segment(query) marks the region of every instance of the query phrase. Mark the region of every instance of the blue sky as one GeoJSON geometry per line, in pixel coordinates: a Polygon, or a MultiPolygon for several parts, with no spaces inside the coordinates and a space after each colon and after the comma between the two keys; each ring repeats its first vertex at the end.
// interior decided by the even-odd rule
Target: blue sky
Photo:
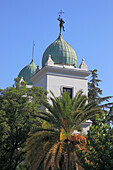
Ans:
{"type": "Polygon", "coordinates": [[[17,77],[21,69],[25,66],[29,64],[32,58],[32,49],[33,39],[35,42],[34,59],[35,63],[41,67],[42,56],[45,50],[52,42],[56,40],[59,34],[59,24],[57,20],[58,16],[58,13],[61,9],[65,12],[62,16],[65,22],[65,32],[62,33],[64,40],[70,44],[74,48],[78,56],[78,60],[79,66],[83,57],[84,58],[89,70],[94,69],[98,69],[99,78],[103,81],[100,84],[101,89],[103,89],[103,96],[113,95],[113,0],[0,0],[0,87],[5,88],[12,85],[14,83],[13,79],[17,77]]]}

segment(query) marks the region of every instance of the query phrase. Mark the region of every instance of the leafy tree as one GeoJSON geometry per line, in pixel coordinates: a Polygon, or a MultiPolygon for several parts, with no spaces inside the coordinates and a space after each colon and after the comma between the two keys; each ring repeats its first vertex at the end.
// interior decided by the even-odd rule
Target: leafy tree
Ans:
{"type": "Polygon", "coordinates": [[[108,113],[109,118],[110,116],[109,123],[110,126],[110,123],[112,127],[113,125],[113,106],[111,107],[110,108],[110,109],[108,113]]]}
{"type": "Polygon", "coordinates": [[[104,170],[109,170],[113,169],[113,128],[110,127],[107,122],[111,118],[108,116],[103,115],[101,119],[97,119],[97,124],[91,127],[89,132],[88,135],[87,139],[88,143],[87,149],[79,150],[78,153],[80,157],[81,161],[82,167],[87,170],[89,169],[93,170],[93,169],[97,170],[101,170],[106,169],[104,170]]]}
{"type": "Polygon", "coordinates": [[[81,124],[85,121],[93,117],[95,112],[95,114],[97,114],[101,112],[100,108],[97,105],[95,101],[92,102],[88,104],[86,104],[88,100],[86,96],[82,94],[82,91],[79,91],[73,99],[70,99],[68,92],[63,93],[62,97],[56,98],[53,93],[53,97],[49,99],[51,99],[52,105],[48,102],[43,102],[44,108],[45,106],[45,111],[41,112],[38,116],[41,120],[44,120],[44,123],[43,123],[41,128],[37,128],[36,130],[32,132],[31,136],[28,140],[27,145],[27,149],[26,164],[30,166],[28,167],[31,169],[47,169],[45,170],[52,169],[58,169],[67,170],[71,169],[71,170],[75,169],[78,165],[79,160],[77,157],[76,150],[78,147],[83,148],[85,143],[86,145],[86,140],[83,136],[75,134],[74,136],[73,131],[76,130],[81,130],[81,124]]]}
{"type": "MultiPolygon", "coordinates": [[[[97,71],[99,70],[95,69],[93,69],[95,70],[90,70],[91,74],[91,79],[88,84],[88,93],[89,101],[93,101],[94,100],[99,104],[100,104],[105,101],[108,102],[109,102],[109,99],[113,96],[101,97],[102,95],[102,91],[99,87],[99,82],[101,82],[100,78],[99,80],[98,77],[97,71]]],[[[103,104],[102,106],[104,106],[103,104]]]]}
{"type": "Polygon", "coordinates": [[[16,169],[17,165],[25,159],[25,148],[24,150],[25,142],[26,140],[30,131],[41,125],[41,123],[38,118],[34,118],[33,115],[37,115],[40,107],[41,105],[41,99],[46,100],[46,91],[43,91],[43,89],[38,87],[34,87],[30,89],[26,89],[26,83],[23,82],[22,84],[19,83],[19,79],[17,77],[15,87],[10,87],[3,90],[0,90],[0,169],[3,170],[12,170],[16,169]]]}
{"type": "MultiPolygon", "coordinates": [[[[102,97],[103,93],[102,95],[102,91],[99,87],[99,82],[101,82],[100,78],[99,80],[98,78],[97,69],[93,69],[95,70],[90,70],[91,72],[91,79],[88,84],[88,92],[89,102],[94,101],[98,102],[97,103],[106,113],[107,114],[111,115],[111,121],[113,118],[113,114],[110,113],[112,113],[110,108],[111,108],[113,107],[113,103],[111,102],[110,104],[109,99],[113,97],[113,96],[110,96],[102,97]]],[[[95,116],[92,120],[94,125],[95,124],[96,124],[95,118],[96,118],[95,116]]],[[[110,123],[110,119],[109,122],[107,123],[110,123]]]]}

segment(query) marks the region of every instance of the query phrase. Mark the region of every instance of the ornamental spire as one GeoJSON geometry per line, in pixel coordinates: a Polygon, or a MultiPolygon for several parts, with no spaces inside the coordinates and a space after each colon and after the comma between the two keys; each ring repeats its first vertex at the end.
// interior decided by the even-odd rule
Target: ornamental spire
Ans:
{"type": "Polygon", "coordinates": [[[32,60],[33,62],[34,54],[34,48],[35,44],[33,39],[33,43],[32,52],[32,60]]]}
{"type": "Polygon", "coordinates": [[[60,25],[59,23],[60,29],[60,36],[61,34],[61,28],[63,28],[63,32],[64,30],[65,32],[63,24],[65,23],[61,17],[61,16],[64,12],[63,13],[61,9],[59,13],[58,11],[59,17],[57,20],[60,21],[60,25]]]}

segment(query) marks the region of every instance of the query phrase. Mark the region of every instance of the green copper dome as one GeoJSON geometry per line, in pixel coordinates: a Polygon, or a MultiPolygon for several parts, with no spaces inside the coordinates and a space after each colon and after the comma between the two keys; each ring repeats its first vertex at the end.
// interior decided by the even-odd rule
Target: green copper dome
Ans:
{"type": "Polygon", "coordinates": [[[25,81],[30,85],[32,85],[32,82],[30,81],[30,77],[34,74],[37,69],[39,69],[39,67],[34,63],[33,59],[32,59],[31,63],[23,68],[20,72],[18,76],[19,77],[21,78],[22,76],[24,80],[25,81]]]}
{"type": "Polygon", "coordinates": [[[45,51],[43,55],[42,62],[42,67],[44,67],[48,59],[49,53],[51,56],[51,57],[55,64],[64,64],[75,65],[76,68],[78,64],[78,62],[76,52],[74,50],[67,42],[65,42],[61,35],[62,34],[60,34],[56,41],[51,44],[45,51]]]}

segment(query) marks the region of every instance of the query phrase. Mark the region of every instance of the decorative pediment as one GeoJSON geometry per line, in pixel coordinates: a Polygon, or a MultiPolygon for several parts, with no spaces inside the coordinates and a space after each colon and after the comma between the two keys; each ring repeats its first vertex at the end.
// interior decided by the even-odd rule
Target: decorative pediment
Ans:
{"type": "Polygon", "coordinates": [[[82,59],[82,61],[79,67],[79,68],[83,70],[87,70],[87,66],[84,61],[84,59],[82,59]]]}
{"type": "Polygon", "coordinates": [[[54,62],[51,58],[51,56],[50,53],[47,61],[45,65],[49,66],[50,65],[54,65],[54,62]]]}

